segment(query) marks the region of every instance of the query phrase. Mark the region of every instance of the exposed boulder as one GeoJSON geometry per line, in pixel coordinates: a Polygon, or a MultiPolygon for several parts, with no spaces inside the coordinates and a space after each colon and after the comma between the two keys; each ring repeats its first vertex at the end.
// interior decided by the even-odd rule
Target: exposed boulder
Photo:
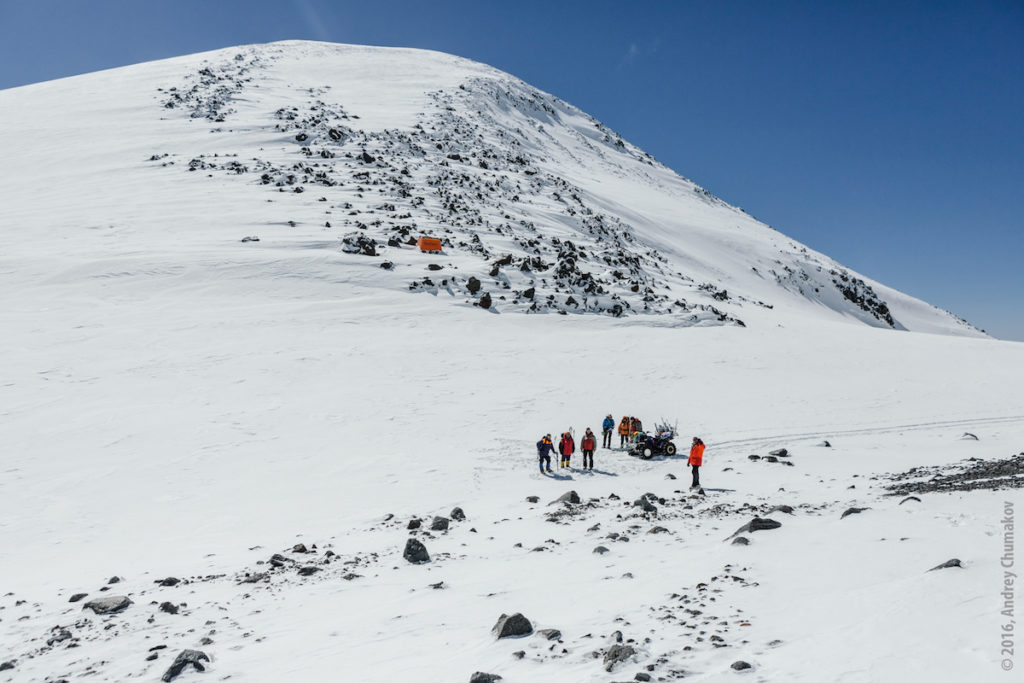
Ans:
{"type": "Polygon", "coordinates": [[[598,545],[600,546],[595,547],[593,551],[593,553],[598,554],[604,554],[610,551],[609,550],[608,548],[602,545],[598,545]]]}
{"type": "Polygon", "coordinates": [[[533,627],[531,623],[525,616],[520,613],[515,613],[511,615],[502,614],[492,629],[492,631],[499,639],[511,637],[519,637],[529,635],[533,632],[533,627]]]}
{"type": "Polygon", "coordinates": [[[492,301],[491,297],[489,293],[484,293],[478,302],[479,306],[484,309],[488,309],[492,306],[492,301]]]}
{"type": "Polygon", "coordinates": [[[749,539],[743,536],[737,536],[732,542],[732,544],[737,545],[749,545],[750,542],[749,539]]]}
{"type": "Polygon", "coordinates": [[[542,637],[550,641],[555,640],[559,640],[562,638],[562,634],[560,630],[556,629],[543,629],[538,631],[537,630],[537,635],[542,637]]]}
{"type": "Polygon", "coordinates": [[[84,604],[83,609],[90,609],[96,614],[112,614],[121,612],[128,608],[133,603],[127,596],[108,596],[90,601],[84,604]]]}
{"type": "Polygon", "coordinates": [[[419,529],[423,522],[419,519],[411,519],[407,525],[407,529],[410,530],[419,529]]]}
{"type": "Polygon", "coordinates": [[[475,672],[470,679],[470,683],[493,683],[502,680],[502,676],[495,674],[480,672],[475,672]]]}
{"type": "Polygon", "coordinates": [[[467,290],[472,294],[476,294],[480,290],[481,286],[481,282],[476,277],[472,276],[467,280],[466,286],[467,290]]]}
{"type": "Polygon", "coordinates": [[[11,660],[0,663],[0,672],[14,669],[17,663],[17,660],[11,660]]]}
{"type": "Polygon", "coordinates": [[[866,510],[871,509],[867,507],[860,508],[858,507],[852,507],[845,510],[841,516],[841,519],[853,514],[859,514],[866,510]]]}
{"type": "Polygon", "coordinates": [[[86,597],[87,597],[88,593],[76,593],[70,597],[69,602],[74,603],[79,601],[86,597]]]}
{"type": "Polygon", "coordinates": [[[171,587],[175,586],[181,582],[181,580],[175,577],[167,577],[163,579],[154,582],[163,587],[171,587]]]}
{"type": "Polygon", "coordinates": [[[955,558],[949,560],[944,563],[932,568],[927,571],[933,571],[948,568],[955,568],[953,567],[964,568],[960,560],[955,558]]]}
{"type": "Polygon", "coordinates": [[[310,576],[322,570],[321,568],[314,565],[307,565],[299,568],[297,573],[301,576],[310,576]]]}
{"type": "Polygon", "coordinates": [[[457,521],[465,521],[466,517],[464,511],[459,507],[454,507],[450,514],[451,519],[457,521]]]}
{"type": "Polygon", "coordinates": [[[732,663],[731,668],[736,671],[741,671],[751,669],[753,666],[746,662],[741,660],[738,660],[732,663]]]}
{"type": "Polygon", "coordinates": [[[749,522],[738,529],[730,538],[737,536],[743,533],[752,533],[756,531],[777,529],[782,526],[780,522],[769,518],[761,518],[755,517],[749,522]]]}
{"type": "Polygon", "coordinates": [[[447,531],[450,523],[449,519],[442,516],[435,516],[432,521],[430,529],[433,531],[447,531]]]}
{"type": "Polygon", "coordinates": [[[604,667],[607,672],[611,672],[613,668],[617,663],[625,661],[634,656],[636,652],[633,646],[617,643],[609,648],[604,657],[604,667]]]}
{"type": "Polygon", "coordinates": [[[345,235],[342,239],[342,251],[346,253],[367,255],[368,256],[376,256],[377,254],[375,241],[358,232],[353,232],[345,235]]]}
{"type": "Polygon", "coordinates": [[[549,505],[562,504],[579,504],[581,500],[578,494],[573,489],[561,495],[562,496],[550,502],[549,505]]]}
{"type": "Polygon", "coordinates": [[[790,452],[785,448],[781,448],[779,449],[773,450],[769,452],[769,455],[780,457],[788,457],[790,452]]]}
{"type": "Polygon", "coordinates": [[[526,497],[526,501],[530,503],[534,503],[534,504],[539,502],[539,497],[537,496],[531,496],[533,495],[526,497]]]}
{"type": "Polygon", "coordinates": [[[632,506],[639,507],[646,513],[657,513],[657,507],[652,504],[648,498],[645,496],[635,500],[632,506]]]}
{"type": "Polygon", "coordinates": [[[409,538],[406,545],[402,556],[409,562],[415,564],[420,564],[429,562],[430,558],[426,548],[421,542],[413,538],[409,538]]]}
{"type": "Polygon", "coordinates": [[[202,651],[186,649],[179,653],[172,664],[163,675],[161,680],[168,683],[182,673],[186,666],[191,665],[199,672],[205,671],[205,667],[201,662],[210,662],[209,657],[202,651]]]}

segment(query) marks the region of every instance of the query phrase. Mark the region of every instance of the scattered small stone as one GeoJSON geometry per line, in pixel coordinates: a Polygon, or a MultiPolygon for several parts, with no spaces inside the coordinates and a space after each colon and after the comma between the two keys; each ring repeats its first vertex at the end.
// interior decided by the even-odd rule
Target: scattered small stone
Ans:
{"type": "Polygon", "coordinates": [[[526,498],[527,502],[535,504],[539,502],[539,497],[537,496],[529,496],[526,498]]]}
{"type": "Polygon", "coordinates": [[[419,529],[423,522],[419,519],[411,519],[407,525],[407,529],[410,530],[419,529]]]}
{"type": "Polygon", "coordinates": [[[739,528],[732,536],[737,536],[743,533],[752,533],[756,531],[776,529],[782,526],[780,522],[767,518],[760,518],[756,517],[751,521],[739,528]]]}
{"type": "Polygon", "coordinates": [[[435,590],[438,590],[445,589],[445,586],[444,581],[439,581],[439,582],[431,584],[429,584],[429,587],[435,590]]]}
{"type": "Polygon", "coordinates": [[[159,605],[159,609],[164,612],[174,615],[178,614],[179,611],[179,607],[171,602],[165,601],[159,605]]]}
{"type": "Polygon", "coordinates": [[[0,671],[5,671],[14,669],[17,663],[16,659],[0,663],[0,671]]]}
{"type": "Polygon", "coordinates": [[[289,558],[287,558],[280,554],[275,553],[270,559],[270,564],[274,567],[280,568],[287,565],[289,563],[294,561],[289,558]]]}
{"type": "Polygon", "coordinates": [[[594,547],[593,553],[598,554],[604,554],[610,551],[609,550],[608,548],[602,545],[600,545],[595,548],[594,547]]]}
{"type": "Polygon", "coordinates": [[[243,243],[254,242],[260,242],[260,237],[253,235],[249,236],[246,236],[239,240],[243,243]]]}
{"type": "Polygon", "coordinates": [[[71,632],[66,629],[60,627],[56,627],[52,630],[53,634],[46,642],[47,646],[51,647],[72,638],[71,632]]]}
{"type": "Polygon", "coordinates": [[[296,553],[304,554],[309,552],[307,548],[304,543],[299,543],[292,547],[291,552],[296,553]]]}
{"type": "Polygon", "coordinates": [[[76,593],[70,597],[69,602],[74,603],[79,601],[86,597],[87,597],[88,593],[76,593]]]}
{"type": "Polygon", "coordinates": [[[455,507],[450,514],[450,519],[457,521],[465,521],[466,517],[464,511],[459,507],[455,507]]]}
{"type": "Polygon", "coordinates": [[[471,276],[467,281],[466,285],[467,289],[471,294],[475,294],[479,291],[481,287],[481,282],[475,277],[471,276]]]}
{"type": "Polygon", "coordinates": [[[853,514],[859,514],[866,510],[871,509],[866,507],[862,508],[852,507],[848,509],[841,515],[841,519],[853,514]]]}
{"type": "Polygon", "coordinates": [[[666,528],[661,526],[654,526],[646,533],[651,534],[667,533],[670,531],[666,528]]]}
{"type": "Polygon", "coordinates": [[[321,568],[313,565],[306,565],[298,569],[298,574],[301,576],[309,576],[321,571],[321,568]]]}
{"type": "Polygon", "coordinates": [[[831,443],[827,440],[825,440],[817,444],[818,447],[831,448],[831,443]]]}
{"type": "Polygon", "coordinates": [[[793,514],[794,510],[791,506],[787,505],[779,505],[775,506],[769,510],[769,514],[773,512],[781,512],[787,514],[793,514]]]}
{"type": "Polygon", "coordinates": [[[118,613],[124,610],[133,603],[127,596],[109,596],[86,602],[82,609],[90,609],[96,614],[111,614],[118,613]]]}
{"type": "Polygon", "coordinates": [[[172,587],[180,583],[180,579],[173,577],[168,577],[154,582],[163,587],[172,587]]]}
{"type": "Polygon", "coordinates": [[[209,658],[203,651],[185,649],[181,652],[164,674],[161,679],[164,683],[168,683],[176,677],[190,664],[199,672],[204,672],[205,668],[201,662],[203,661],[210,662],[209,658]]]}
{"type": "Polygon", "coordinates": [[[964,568],[960,560],[955,558],[947,561],[927,571],[933,571],[948,568],[958,567],[959,568],[964,568]]]}
{"type": "Polygon", "coordinates": [[[769,452],[769,455],[779,457],[785,457],[789,456],[789,451],[785,448],[777,449],[769,452]]]}
{"type": "Polygon", "coordinates": [[[634,675],[634,680],[639,681],[648,682],[652,680],[650,675],[643,672],[639,672],[634,675]]]}
{"type": "Polygon", "coordinates": [[[107,581],[108,585],[112,585],[115,584],[120,583],[122,579],[121,578],[117,576],[113,576],[107,581]]]}
{"type": "Polygon", "coordinates": [[[560,640],[562,638],[562,634],[560,630],[556,629],[543,629],[536,632],[536,634],[550,641],[556,640],[560,640]]]}
{"type": "Polygon", "coordinates": [[[667,473],[664,478],[668,480],[676,480],[676,476],[671,473],[667,473]]]}
{"type": "Polygon", "coordinates": [[[403,557],[409,562],[415,564],[420,564],[429,562],[430,558],[426,548],[421,542],[413,538],[409,538],[403,553],[403,557]]]}
{"type": "Polygon", "coordinates": [[[749,539],[743,536],[737,536],[732,542],[732,544],[737,545],[749,545],[750,542],[749,539]]]}
{"type": "Polygon", "coordinates": [[[531,623],[525,616],[520,613],[516,613],[511,615],[502,614],[492,629],[498,639],[510,637],[518,637],[528,635],[533,632],[533,627],[531,623]]]}
{"type": "Polygon", "coordinates": [[[966,440],[975,440],[975,441],[979,440],[979,437],[972,433],[965,432],[961,437],[961,439],[966,440]]]}
{"type": "Polygon", "coordinates": [[[750,664],[742,660],[738,660],[731,664],[731,667],[733,670],[738,671],[747,670],[753,668],[750,664]]]}
{"type": "Polygon", "coordinates": [[[432,531],[447,531],[449,527],[449,519],[441,516],[435,516],[433,519],[430,527],[432,531]]]}
{"type": "Polygon", "coordinates": [[[247,574],[239,580],[239,584],[256,583],[265,580],[269,576],[265,573],[261,572],[255,572],[251,574],[247,574]]]}
{"type": "Polygon", "coordinates": [[[752,454],[753,455],[748,455],[748,460],[753,461],[757,461],[761,459],[761,456],[752,454]]]}
{"type": "Polygon", "coordinates": [[[633,505],[636,507],[640,507],[644,512],[651,513],[657,513],[657,507],[653,505],[647,497],[644,496],[634,501],[633,505]]]}
{"type": "Polygon", "coordinates": [[[905,498],[898,504],[901,505],[909,501],[920,502],[921,502],[921,499],[915,496],[909,496],[905,498]]]}
{"type": "Polygon", "coordinates": [[[526,652],[521,650],[513,653],[513,657],[517,658],[518,659],[523,659],[525,656],[526,652]]]}

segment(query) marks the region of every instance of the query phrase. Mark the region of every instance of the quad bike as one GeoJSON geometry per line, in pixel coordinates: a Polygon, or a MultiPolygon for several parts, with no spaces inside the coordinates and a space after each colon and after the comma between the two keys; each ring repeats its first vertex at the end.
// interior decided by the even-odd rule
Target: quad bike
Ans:
{"type": "Polygon", "coordinates": [[[629,454],[645,459],[649,459],[655,455],[661,455],[674,456],[677,452],[676,446],[672,440],[675,436],[675,429],[667,424],[657,425],[657,433],[652,435],[640,432],[635,435],[633,447],[629,454]]]}

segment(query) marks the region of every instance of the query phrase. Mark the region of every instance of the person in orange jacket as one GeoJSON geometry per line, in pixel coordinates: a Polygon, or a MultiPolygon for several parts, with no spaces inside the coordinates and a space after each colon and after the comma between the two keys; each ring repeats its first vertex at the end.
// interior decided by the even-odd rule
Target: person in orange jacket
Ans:
{"type": "Polygon", "coordinates": [[[570,467],[570,457],[575,451],[575,443],[571,433],[566,431],[562,436],[558,445],[558,449],[560,456],[560,467],[565,468],[570,467]]]}
{"type": "Polygon", "coordinates": [[[688,462],[692,469],[692,482],[691,489],[700,488],[699,473],[699,469],[702,464],[702,459],[705,448],[705,445],[699,437],[694,436],[693,439],[688,462]]]}
{"type": "Polygon", "coordinates": [[[629,437],[630,427],[630,422],[628,417],[624,416],[618,426],[618,432],[620,436],[620,448],[624,448],[626,445],[629,437]]]}
{"type": "Polygon", "coordinates": [[[588,426],[583,437],[582,437],[580,446],[583,457],[583,468],[589,470],[593,470],[593,455],[596,448],[596,437],[588,426]]]}

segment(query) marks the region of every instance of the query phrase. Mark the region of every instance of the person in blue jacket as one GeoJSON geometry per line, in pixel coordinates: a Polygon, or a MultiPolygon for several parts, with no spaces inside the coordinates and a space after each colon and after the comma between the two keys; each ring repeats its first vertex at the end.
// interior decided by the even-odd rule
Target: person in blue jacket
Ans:
{"type": "Polygon", "coordinates": [[[613,431],[615,427],[615,421],[611,414],[608,414],[602,423],[603,447],[607,449],[611,449],[613,431]]]}
{"type": "Polygon", "coordinates": [[[546,434],[537,444],[537,448],[539,461],[540,472],[545,474],[545,464],[547,473],[551,473],[551,453],[555,451],[550,434],[546,434]]]}

